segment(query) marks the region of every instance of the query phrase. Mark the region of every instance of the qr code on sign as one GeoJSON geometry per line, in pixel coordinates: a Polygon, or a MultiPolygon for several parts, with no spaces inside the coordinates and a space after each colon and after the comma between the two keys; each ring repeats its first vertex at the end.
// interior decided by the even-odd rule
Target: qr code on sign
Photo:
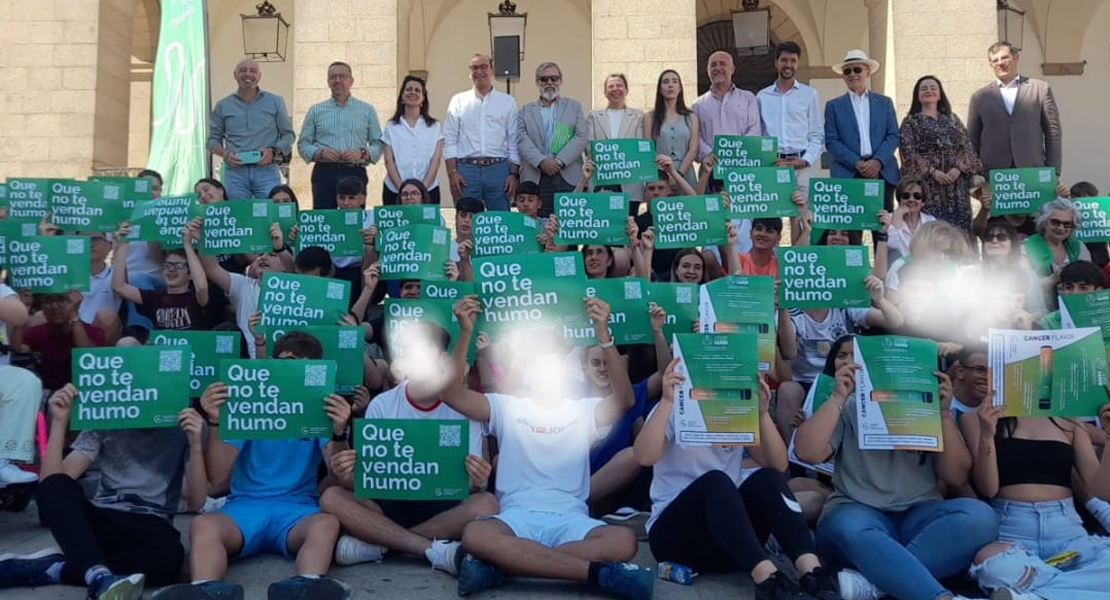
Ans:
{"type": "Polygon", "coordinates": [[[652,141],[642,140],[638,142],[638,152],[652,152],[652,141]]]}
{"type": "Polygon", "coordinates": [[[278,205],[277,209],[278,213],[278,217],[283,219],[292,217],[294,213],[293,212],[293,205],[288,203],[283,203],[278,205]]]}
{"type": "MultiPolygon", "coordinates": [[[[33,236],[37,235],[37,225],[34,223],[23,223],[20,228],[21,235],[25,237],[33,236]]],[[[138,232],[138,225],[132,227],[133,232],[138,232]]]]}
{"type": "Polygon", "coordinates": [[[693,288],[683,286],[685,287],[679,287],[675,289],[676,297],[676,303],[681,304],[689,304],[693,302],[692,291],[693,293],[693,288]]]}
{"type": "Polygon", "coordinates": [[[442,229],[438,229],[433,232],[433,236],[432,243],[435,245],[446,245],[447,241],[446,234],[447,236],[447,231],[442,229]]]}
{"type": "Polygon", "coordinates": [[[260,202],[252,205],[252,217],[257,218],[264,218],[268,216],[269,203],[264,203],[260,202]]]}
{"type": "Polygon", "coordinates": [[[791,173],[789,169],[781,169],[776,172],[777,178],[777,183],[782,184],[790,183],[791,179],[791,173]]]}
{"type": "Polygon", "coordinates": [[[339,349],[350,349],[357,348],[357,330],[342,330],[338,332],[338,341],[337,345],[339,349]]]}
{"type": "Polygon", "coordinates": [[[772,138],[766,138],[761,141],[761,152],[771,152],[774,150],[775,140],[772,138]]]}
{"type": "Polygon", "coordinates": [[[338,282],[327,282],[326,299],[335,300],[343,299],[344,291],[342,283],[338,282]]]}
{"type": "Polygon", "coordinates": [[[624,284],[624,296],[625,300],[642,299],[642,289],[638,282],[629,282],[627,280],[624,284]]]}
{"type": "Polygon", "coordinates": [[[142,226],[139,224],[133,224],[130,229],[130,234],[129,239],[138,239],[141,235],[141,230],[142,226]]]}
{"type": "Polygon", "coordinates": [[[462,425],[439,425],[439,442],[438,446],[441,448],[456,448],[461,446],[462,429],[462,425]]]}
{"type": "Polygon", "coordinates": [[[183,351],[179,350],[173,350],[171,351],[163,351],[159,352],[159,361],[158,372],[165,373],[180,372],[182,368],[182,361],[183,351]]]}
{"type": "Polygon", "coordinates": [[[328,369],[327,365],[306,365],[304,372],[304,387],[321,387],[325,386],[327,377],[328,369]]]}
{"type": "Polygon", "coordinates": [[[103,198],[106,200],[119,200],[120,187],[115,185],[107,185],[104,187],[103,198]]]}
{"type": "Polygon", "coordinates": [[[859,249],[847,249],[845,252],[845,265],[849,267],[863,267],[863,251],[859,249]]]}
{"type": "Polygon", "coordinates": [[[556,277],[572,277],[577,275],[575,256],[562,256],[554,258],[554,269],[556,277]]]}
{"type": "Polygon", "coordinates": [[[609,199],[609,206],[610,210],[620,210],[624,209],[624,195],[612,195],[609,199]]]}
{"type": "Polygon", "coordinates": [[[215,351],[218,354],[230,354],[234,352],[234,337],[229,335],[217,336],[215,351]]]}
{"type": "Polygon", "coordinates": [[[719,197],[715,196],[706,196],[704,200],[705,200],[705,210],[708,212],[716,212],[720,210],[720,202],[719,197]]]}
{"type": "Polygon", "coordinates": [[[1050,183],[1052,180],[1053,171],[1049,169],[1043,169],[1038,172],[1039,183],[1050,183]]]}
{"type": "Polygon", "coordinates": [[[351,226],[352,225],[358,225],[360,214],[356,211],[355,211],[345,213],[344,217],[345,221],[345,225],[351,226]]]}
{"type": "Polygon", "coordinates": [[[435,219],[436,215],[437,208],[433,206],[423,207],[422,215],[423,213],[423,219],[431,221],[435,219]]]}
{"type": "Polygon", "coordinates": [[[866,182],[864,185],[864,196],[878,196],[880,192],[879,182],[866,182]]]}
{"type": "Polygon", "coordinates": [[[81,238],[77,239],[73,239],[67,240],[66,249],[66,255],[79,255],[85,253],[85,240],[88,238],[81,238]]]}

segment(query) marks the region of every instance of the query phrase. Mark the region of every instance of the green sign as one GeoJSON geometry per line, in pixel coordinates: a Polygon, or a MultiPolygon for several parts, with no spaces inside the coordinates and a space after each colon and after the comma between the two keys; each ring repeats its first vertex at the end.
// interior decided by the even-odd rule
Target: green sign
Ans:
{"type": "Polygon", "coordinates": [[[138,241],[158,242],[169,246],[180,247],[182,238],[182,230],[193,217],[202,216],[201,205],[197,204],[195,195],[163,197],[137,204],[130,218],[131,223],[129,241],[138,241]]]}
{"type": "Polygon", "coordinates": [[[469,451],[469,423],[463,420],[406,419],[356,419],[353,425],[355,450],[358,457],[355,468],[354,493],[357,498],[397,500],[461,500],[468,497],[470,481],[465,466],[465,459],[469,451]]]}
{"type": "Polygon", "coordinates": [[[50,207],[52,223],[64,231],[91,231],[110,233],[117,230],[120,222],[127,220],[130,212],[125,213],[124,206],[120,200],[122,193],[122,186],[95,181],[80,181],[56,179],[51,181],[50,207]]]}
{"type": "Polygon", "coordinates": [[[586,295],[586,277],[581,253],[573,252],[555,252],[514,256],[506,256],[476,259],[473,266],[476,288],[481,304],[481,322],[495,329],[508,325],[516,329],[535,326],[561,328],[565,322],[573,322],[584,314],[584,299],[586,295]]]}
{"type": "Polygon", "coordinates": [[[672,421],[676,441],[681,445],[742,444],[759,444],[759,413],[757,347],[756,336],[747,334],[676,334],[673,339],[673,354],[682,361],[680,368],[686,378],[676,386],[672,421]]]}
{"type": "Polygon", "coordinates": [[[297,205],[291,202],[274,202],[275,212],[274,218],[283,233],[286,244],[289,245],[293,244],[291,233],[293,227],[299,225],[297,205]]]}
{"type": "Polygon", "coordinates": [[[422,224],[440,226],[443,222],[437,205],[405,205],[383,206],[374,207],[370,215],[370,222],[365,224],[367,228],[372,225],[376,226],[379,232],[379,240],[383,231],[394,228],[399,228],[422,224]]]}
{"type": "Polygon", "coordinates": [[[616,246],[624,246],[628,244],[628,237],[625,232],[629,203],[628,194],[608,193],[563,193],[555,195],[555,214],[559,228],[554,242],[559,245],[594,244],[616,246]]]}
{"type": "Polygon", "coordinates": [[[790,167],[760,167],[719,171],[729,198],[729,214],[735,217],[752,219],[757,218],[797,217],[799,208],[791,199],[796,187],[794,169],[790,167]]]}
{"type": "Polygon", "coordinates": [[[882,228],[877,215],[884,207],[884,182],[880,180],[812,178],[809,187],[809,207],[813,214],[813,228],[818,229],[845,230],[877,230],[882,228]]]}
{"type": "Polygon", "coordinates": [[[685,334],[694,332],[693,327],[699,316],[699,284],[685,283],[653,282],[647,284],[649,300],[660,306],[666,314],[663,330],[665,338],[670,340],[675,333],[685,334]]]}
{"type": "Polygon", "coordinates": [[[673,249],[727,245],[727,230],[728,214],[724,209],[721,197],[715,196],[678,196],[655,198],[652,202],[656,249],[673,249]]]}
{"type": "Polygon", "coordinates": [[[8,207],[7,184],[5,183],[0,183],[0,207],[5,209],[8,207]]]}
{"type": "Polygon", "coordinates": [[[7,266],[7,257],[9,241],[18,241],[22,242],[28,239],[39,235],[37,223],[26,222],[22,223],[8,220],[0,220],[0,266],[7,266]]]}
{"type": "Polygon", "coordinates": [[[1075,230],[1074,237],[1077,241],[1088,243],[1110,242],[1110,196],[1073,198],[1072,202],[1079,211],[1079,227],[1075,230]]]}
{"type": "Polygon", "coordinates": [[[88,180],[101,182],[107,185],[112,185],[120,187],[120,195],[119,199],[124,208],[124,214],[127,216],[131,215],[137,203],[152,199],[153,189],[153,180],[146,177],[141,178],[119,177],[93,177],[88,180]]]}
{"type": "Polygon", "coordinates": [[[1110,347],[1110,290],[1100,290],[1087,293],[1059,295],[1059,302],[1061,323],[1064,328],[1074,328],[1097,327],[1101,328],[1104,344],[1110,347]]]}
{"type": "Polygon", "coordinates": [[[322,277],[266,272],[262,276],[258,307],[261,314],[261,324],[263,328],[317,325],[335,325],[343,315],[348,313],[350,289],[350,282],[322,277]]]}
{"type": "MultiPolygon", "coordinates": [[[[616,344],[650,344],[653,340],[650,321],[647,281],[641,278],[613,278],[591,279],[587,281],[586,296],[600,298],[610,306],[609,330],[616,344]]],[[[563,337],[569,345],[595,345],[597,341],[592,322],[584,314],[573,322],[564,324],[563,329],[563,337]]]]}
{"type": "Polygon", "coordinates": [[[990,208],[992,217],[1011,214],[1036,214],[1042,204],[1056,199],[1057,180],[1054,167],[1033,168],[1001,169],[991,170],[989,174],[990,179],[989,183],[992,197],[990,208]]]}
{"type": "Polygon", "coordinates": [[[610,139],[590,141],[590,153],[595,166],[592,178],[595,186],[607,186],[644,183],[658,180],[658,168],[655,162],[656,154],[654,142],[646,139],[610,139]]]}
{"type": "Polygon", "coordinates": [[[773,137],[717,135],[714,138],[714,153],[716,160],[715,171],[755,167],[773,167],[777,156],[777,139],[773,137]]]}
{"type": "Polygon", "coordinates": [[[51,179],[41,178],[12,178],[7,180],[7,205],[9,209],[7,220],[23,223],[31,223],[37,226],[49,210],[50,192],[51,179]]]}
{"type": "Polygon", "coordinates": [[[702,333],[751,333],[757,335],[759,351],[759,371],[768,373],[772,368],[776,349],[775,326],[774,277],[730,275],[700,286],[699,320],[702,333]]]}
{"type": "Polygon", "coordinates": [[[210,331],[164,330],[156,329],[151,332],[148,345],[155,346],[185,347],[190,351],[191,357],[189,376],[190,397],[198,398],[209,385],[217,380],[217,370],[222,359],[239,359],[242,337],[239,331],[210,331]]]}
{"type": "Polygon", "coordinates": [[[299,252],[307,247],[318,246],[328,251],[332,257],[362,257],[364,246],[361,232],[364,210],[352,209],[354,210],[315,210],[300,212],[298,219],[297,247],[299,252]]]}
{"type": "Polygon", "coordinates": [[[1093,417],[1106,401],[1107,368],[1105,346],[1101,329],[1097,327],[1035,331],[991,329],[988,334],[989,344],[988,360],[991,370],[991,385],[995,393],[995,406],[1005,406],[1005,416],[1022,416],[1093,417]]]}
{"type": "Polygon", "coordinates": [[[536,240],[539,233],[538,220],[520,213],[503,211],[491,211],[474,214],[472,223],[473,256],[482,257],[543,252],[544,248],[536,240]]]}
{"type": "Polygon", "coordinates": [[[76,430],[106,430],[175,427],[178,413],[189,406],[189,366],[187,348],[142,347],[73,348],[71,377],[79,392],[71,409],[70,428],[76,430]]]}
{"type": "Polygon", "coordinates": [[[938,381],[934,373],[937,369],[937,346],[934,341],[900,336],[858,336],[855,341],[855,362],[862,367],[856,374],[856,405],[859,434],[858,441],[860,450],[913,450],[939,452],[944,450],[938,381]]]}
{"type": "Polygon", "coordinates": [[[90,288],[91,273],[89,257],[90,253],[90,238],[85,236],[40,236],[24,238],[6,236],[5,262],[9,270],[11,288],[16,290],[29,289],[34,293],[64,293],[74,290],[88,292],[90,288]]]}
{"type": "Polygon", "coordinates": [[[332,424],[324,409],[324,399],[335,391],[335,363],[331,361],[312,360],[254,359],[250,360],[224,360],[220,362],[220,379],[228,388],[228,399],[221,409],[219,417],[222,438],[227,440],[320,438],[332,436],[332,424]]]}
{"type": "Polygon", "coordinates": [[[864,280],[870,273],[867,248],[863,246],[812,246],[781,248],[779,254],[780,305],[784,308],[865,308],[870,306],[870,295],[864,284],[864,280]]]}
{"type": "Polygon", "coordinates": [[[203,206],[203,226],[200,244],[200,252],[207,255],[224,254],[259,254],[273,251],[273,244],[269,234],[270,226],[275,222],[273,201],[266,199],[253,199],[219,202],[203,206]]]}
{"type": "Polygon", "coordinates": [[[415,279],[436,281],[446,279],[445,268],[450,258],[450,231],[444,227],[429,225],[411,225],[406,227],[392,228],[379,232],[381,280],[415,279]]]}
{"type": "Polygon", "coordinates": [[[271,350],[278,340],[290,331],[298,331],[310,334],[320,341],[323,349],[322,360],[336,362],[335,387],[338,394],[352,394],[355,388],[363,383],[363,328],[359,326],[313,325],[312,326],[274,327],[268,329],[266,336],[271,350]]]}

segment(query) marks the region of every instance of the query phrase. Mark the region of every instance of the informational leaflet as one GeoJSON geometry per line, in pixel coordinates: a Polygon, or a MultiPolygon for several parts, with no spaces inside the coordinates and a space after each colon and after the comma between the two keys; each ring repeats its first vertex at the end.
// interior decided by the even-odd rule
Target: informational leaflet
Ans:
{"type": "Polygon", "coordinates": [[[699,321],[702,333],[739,333],[756,334],[758,341],[758,360],[760,372],[770,372],[773,365],[775,350],[775,317],[774,278],[766,276],[729,275],[702,285],[700,290],[699,321]]]}
{"type": "Polygon", "coordinates": [[[727,243],[727,233],[728,213],[724,210],[721,196],[710,195],[708,196],[676,196],[656,198],[652,202],[656,249],[667,249],[720,246],[727,243]]]}
{"type": "Polygon", "coordinates": [[[151,334],[147,345],[186,348],[190,354],[189,383],[190,397],[199,398],[207,387],[216,380],[220,360],[240,358],[242,336],[239,331],[207,331],[154,329],[151,334]]]}
{"type": "Polygon", "coordinates": [[[545,252],[545,253],[472,259],[476,289],[482,308],[479,319],[492,332],[507,329],[551,328],[560,331],[565,324],[573,323],[584,314],[584,303],[587,282],[581,254],[576,252],[545,252]]]}
{"type": "Polygon", "coordinates": [[[537,220],[521,213],[505,211],[488,211],[473,215],[472,223],[473,256],[482,257],[543,252],[544,249],[536,239],[540,232],[538,228],[539,224],[537,220]]]}
{"type": "Polygon", "coordinates": [[[870,306],[870,295],[863,281],[870,273],[867,248],[863,246],[810,246],[781,248],[779,254],[780,306],[787,308],[865,308],[870,306]]]}
{"type": "Polygon", "coordinates": [[[884,195],[884,184],[882,180],[814,178],[810,180],[809,195],[809,207],[813,214],[813,229],[850,230],[877,230],[882,228],[877,215],[883,209],[884,195]]]}
{"type": "Polygon", "coordinates": [[[773,167],[777,156],[777,138],[773,137],[726,135],[715,135],[714,140],[714,153],[716,160],[715,171],[719,171],[755,167],[773,167]]]}
{"type": "Polygon", "coordinates": [[[450,260],[450,232],[446,227],[419,224],[402,227],[391,228],[379,233],[377,239],[380,243],[380,252],[379,261],[382,281],[406,279],[438,281],[447,279],[445,272],[446,263],[450,260]]]}
{"type": "Polygon", "coordinates": [[[28,289],[35,293],[65,293],[75,290],[86,293],[90,290],[91,267],[89,259],[90,241],[89,236],[37,236],[24,238],[6,234],[4,238],[5,245],[4,260],[9,272],[11,287],[16,290],[28,289]]]}
{"type": "Polygon", "coordinates": [[[357,456],[354,478],[354,493],[357,498],[410,501],[458,501],[468,498],[470,483],[465,467],[465,459],[469,450],[469,423],[462,420],[405,419],[356,419],[353,424],[354,446],[357,456]]]}
{"type": "Polygon", "coordinates": [[[676,386],[672,422],[676,442],[683,445],[707,446],[717,444],[736,444],[753,445],[759,443],[759,400],[757,355],[758,351],[756,336],[749,334],[676,334],[673,339],[673,352],[675,357],[681,359],[677,370],[687,377],[676,386]]]}
{"type": "Polygon", "coordinates": [[[173,427],[177,425],[177,413],[189,406],[189,348],[168,348],[151,346],[133,347],[77,348],[72,350],[72,381],[79,391],[71,407],[70,428],[74,430],[108,430],[173,427]]]}
{"type": "Polygon", "coordinates": [[[590,151],[595,167],[592,177],[595,186],[608,186],[643,183],[656,180],[658,176],[658,169],[655,163],[655,146],[652,140],[628,138],[590,141],[590,151]]]}
{"type": "Polygon", "coordinates": [[[799,208],[793,201],[792,196],[796,187],[794,169],[790,167],[759,167],[719,171],[729,198],[729,214],[734,218],[768,218],[797,217],[799,208]]]}
{"type": "Polygon", "coordinates": [[[554,198],[558,230],[555,240],[556,245],[591,244],[622,246],[628,244],[628,238],[625,232],[629,202],[628,195],[621,193],[558,193],[554,198]]]}
{"type": "Polygon", "coordinates": [[[856,402],[859,448],[863,450],[910,450],[942,452],[944,448],[940,410],[939,384],[934,372],[937,368],[937,345],[934,341],[900,336],[857,336],[855,343],[855,360],[862,368],[856,372],[856,402]]]}
{"type": "Polygon", "coordinates": [[[267,330],[274,327],[288,327],[311,325],[335,325],[349,310],[350,281],[284,273],[266,272],[262,277],[258,308],[261,314],[261,326],[267,330]]]}
{"type": "Polygon", "coordinates": [[[988,360],[995,405],[1005,407],[1004,416],[1024,416],[1091,417],[1097,415],[1099,407],[1107,401],[1107,375],[1106,352],[1101,330],[1096,327],[1056,330],[988,330],[988,360]]]}
{"type": "Polygon", "coordinates": [[[222,439],[231,440],[316,438],[333,436],[333,424],[324,409],[324,399],[335,392],[335,378],[336,366],[334,361],[290,359],[254,359],[250,360],[223,360],[220,364],[220,380],[228,386],[228,400],[221,408],[219,417],[222,439]]]}
{"type": "Polygon", "coordinates": [[[1100,290],[1088,293],[1060,295],[1058,301],[1061,323],[1064,328],[1077,328],[1096,327],[1100,328],[1105,345],[1110,347],[1110,290],[1100,290]]]}
{"type": "Polygon", "coordinates": [[[666,314],[663,330],[666,339],[671,339],[675,333],[694,333],[693,327],[699,316],[699,285],[691,283],[653,282],[647,284],[649,300],[660,306],[666,314]]]}
{"type": "Polygon", "coordinates": [[[356,209],[347,210],[313,210],[300,212],[297,218],[298,225],[297,242],[298,252],[308,247],[317,246],[327,249],[333,258],[344,257],[358,257],[362,255],[364,247],[361,231],[364,211],[356,209]]]}
{"type": "Polygon", "coordinates": [[[203,205],[203,224],[200,243],[200,252],[206,255],[229,254],[260,254],[274,251],[269,232],[271,225],[276,221],[273,201],[267,199],[226,201],[203,205]]]}
{"type": "Polygon", "coordinates": [[[990,210],[992,217],[1011,214],[1035,214],[1042,204],[1055,199],[1057,182],[1055,167],[1038,167],[1034,168],[996,169],[989,172],[989,184],[992,197],[990,210]]]}
{"type": "Polygon", "coordinates": [[[1074,233],[1074,238],[1078,241],[1086,243],[1093,243],[1110,242],[1110,196],[1074,198],[1070,199],[1079,211],[1079,226],[1074,233]]]}

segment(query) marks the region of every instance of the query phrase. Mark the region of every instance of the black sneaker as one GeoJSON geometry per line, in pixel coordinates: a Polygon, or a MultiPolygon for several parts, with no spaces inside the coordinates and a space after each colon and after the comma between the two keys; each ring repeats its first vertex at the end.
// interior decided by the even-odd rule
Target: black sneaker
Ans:
{"type": "Polygon", "coordinates": [[[842,597],[838,591],[834,580],[835,576],[821,567],[817,567],[812,571],[801,576],[799,583],[800,587],[809,595],[819,600],[842,600],[842,597]]]}
{"type": "Polygon", "coordinates": [[[764,581],[755,585],[755,600],[813,600],[813,596],[808,594],[796,583],[783,573],[777,571],[764,581]]]}
{"type": "Polygon", "coordinates": [[[350,588],[343,582],[337,579],[325,576],[315,577],[296,576],[291,578],[271,584],[268,589],[268,600],[345,600],[351,596],[350,588]]]}
{"type": "Polygon", "coordinates": [[[199,584],[178,584],[165,587],[153,594],[150,600],[244,600],[244,590],[241,585],[233,583],[220,581],[210,581],[199,584]]]}
{"type": "Polygon", "coordinates": [[[20,557],[9,556],[0,560],[0,589],[14,587],[36,587],[54,583],[46,573],[49,568],[59,562],[64,562],[65,558],[55,550],[49,550],[43,553],[20,557]]]}

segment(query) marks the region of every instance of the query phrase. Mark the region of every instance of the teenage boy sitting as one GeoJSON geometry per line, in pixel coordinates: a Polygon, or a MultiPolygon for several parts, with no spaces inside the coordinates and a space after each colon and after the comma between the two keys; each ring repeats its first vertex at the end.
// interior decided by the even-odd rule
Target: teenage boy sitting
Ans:
{"type": "Polygon", "coordinates": [[[69,383],[54,393],[50,400],[51,429],[36,496],[40,520],[50,531],[62,552],[34,558],[0,560],[0,588],[38,586],[60,583],[87,587],[89,600],[140,600],[145,583],[164,585],[177,581],[186,553],[172,521],[181,496],[183,477],[189,492],[187,510],[194,511],[204,505],[207,480],[202,438],[203,418],[192,407],[178,413],[178,428],[83,431],[75,440],[70,453],[62,459],[72,404],[79,390],[69,383]],[[98,489],[90,502],[77,480],[92,466],[99,468],[101,476],[98,489]]]}
{"type": "MultiPolygon", "coordinates": [[[[223,580],[229,559],[240,559],[261,553],[277,553],[296,560],[297,576],[269,585],[268,600],[343,600],[351,594],[346,584],[326,576],[339,532],[339,522],[333,515],[320,513],[316,489],[318,465],[324,458],[349,447],[344,436],[351,410],[346,400],[334,393],[325,398],[323,409],[333,422],[333,439],[224,440],[218,427],[220,409],[228,399],[228,388],[223,382],[208,385],[201,398],[201,405],[210,422],[205,453],[211,482],[220,486],[230,478],[230,495],[227,504],[217,512],[198,516],[190,526],[192,583],[165,588],[153,597],[159,600],[243,600],[243,587],[223,580]]],[[[274,343],[272,357],[280,359],[320,359],[324,352],[318,339],[302,331],[291,331],[274,343]]]]}
{"type": "MultiPolygon", "coordinates": [[[[332,468],[342,484],[324,490],[320,502],[322,511],[336,515],[346,534],[340,538],[336,550],[336,563],[342,565],[381,560],[387,550],[425,556],[434,568],[457,575],[456,556],[459,540],[465,525],[476,518],[497,513],[497,503],[492,494],[484,491],[492,468],[484,457],[481,427],[470,420],[469,434],[470,455],[466,457],[465,467],[470,477],[471,495],[466,501],[413,501],[356,499],[352,492],[356,455],[354,450],[343,450],[332,457],[332,468]]],[[[440,397],[448,381],[447,372],[449,335],[443,328],[429,322],[417,322],[410,325],[398,336],[391,368],[400,385],[375,397],[368,406],[365,417],[369,419],[417,419],[466,420],[464,416],[442,402],[440,397]]]]}

